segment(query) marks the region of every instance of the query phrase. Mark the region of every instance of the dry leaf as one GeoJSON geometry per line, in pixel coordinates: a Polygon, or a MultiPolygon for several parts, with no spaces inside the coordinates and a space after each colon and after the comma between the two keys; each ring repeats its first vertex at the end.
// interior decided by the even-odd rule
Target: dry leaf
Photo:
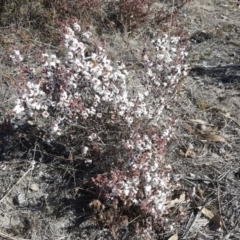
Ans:
{"type": "Polygon", "coordinates": [[[14,39],[8,38],[4,38],[3,40],[2,38],[2,43],[5,44],[13,44],[14,43],[14,39]]]}
{"type": "Polygon", "coordinates": [[[178,234],[177,233],[175,234],[168,239],[169,240],[178,240],[178,234]]]}
{"type": "Polygon", "coordinates": [[[217,132],[219,130],[218,127],[207,127],[203,125],[202,124],[201,131],[204,132],[217,132]]]}
{"type": "Polygon", "coordinates": [[[224,114],[223,112],[220,112],[223,116],[229,119],[230,119],[235,122],[238,126],[240,126],[240,122],[238,122],[238,120],[233,117],[230,117],[232,116],[228,113],[224,114]]]}
{"type": "Polygon", "coordinates": [[[188,148],[187,150],[180,149],[178,153],[180,156],[187,158],[193,158],[197,155],[196,154],[193,150],[188,148]]]}
{"type": "Polygon", "coordinates": [[[185,157],[185,152],[184,154],[183,150],[180,149],[178,153],[180,156],[185,157]]]}
{"type": "Polygon", "coordinates": [[[8,80],[6,81],[8,85],[9,84],[13,86],[15,86],[15,82],[13,78],[9,75],[2,72],[1,73],[5,78],[6,79],[8,80]]]}
{"type": "Polygon", "coordinates": [[[202,199],[205,199],[204,194],[204,190],[203,190],[199,188],[198,187],[197,191],[202,199]]]}
{"type": "Polygon", "coordinates": [[[204,101],[200,101],[199,103],[199,107],[201,110],[205,110],[210,108],[212,106],[210,104],[204,101]]]}
{"type": "Polygon", "coordinates": [[[196,131],[193,127],[188,124],[185,124],[184,129],[190,133],[191,134],[195,133],[196,131]]]}
{"type": "Polygon", "coordinates": [[[204,125],[211,125],[206,122],[202,120],[198,119],[190,119],[190,121],[196,123],[204,125]]]}
{"type": "Polygon", "coordinates": [[[185,193],[182,193],[179,198],[177,198],[171,201],[166,202],[168,208],[169,207],[170,208],[175,206],[176,204],[181,203],[185,201],[185,193]]]}
{"type": "Polygon", "coordinates": [[[128,225],[129,221],[128,222],[128,217],[124,215],[125,216],[121,216],[120,221],[120,225],[128,225]]]}
{"type": "Polygon", "coordinates": [[[25,41],[30,39],[31,37],[31,35],[30,34],[22,33],[20,34],[22,39],[25,40],[25,41]]]}
{"type": "Polygon", "coordinates": [[[202,208],[200,205],[198,208],[204,215],[210,219],[212,219],[214,216],[214,214],[209,210],[205,208],[202,208]]]}
{"type": "Polygon", "coordinates": [[[194,151],[190,149],[187,149],[186,153],[185,151],[185,157],[188,158],[194,158],[196,155],[194,151]]]}
{"type": "Polygon", "coordinates": [[[222,221],[220,216],[216,214],[214,214],[209,210],[205,208],[202,208],[201,206],[197,208],[205,215],[203,216],[206,216],[208,218],[215,224],[219,227],[222,227],[220,228],[224,229],[222,221]]]}
{"type": "Polygon", "coordinates": [[[105,209],[105,205],[104,205],[98,200],[93,200],[93,201],[89,203],[89,207],[92,208],[96,209],[97,211],[101,211],[105,209]]]}
{"type": "Polygon", "coordinates": [[[200,136],[206,140],[216,142],[226,142],[226,139],[223,137],[219,135],[215,135],[201,134],[200,136]]]}

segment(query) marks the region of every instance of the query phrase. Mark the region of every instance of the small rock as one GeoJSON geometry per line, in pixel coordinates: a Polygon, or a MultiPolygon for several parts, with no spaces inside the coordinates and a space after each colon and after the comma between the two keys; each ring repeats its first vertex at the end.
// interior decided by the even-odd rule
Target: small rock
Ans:
{"type": "Polygon", "coordinates": [[[228,17],[223,15],[221,15],[221,18],[224,20],[228,20],[228,17]]]}
{"type": "Polygon", "coordinates": [[[21,206],[25,204],[26,202],[26,197],[24,193],[22,193],[20,194],[15,197],[14,197],[13,201],[14,205],[18,205],[21,206]]]}
{"type": "Polygon", "coordinates": [[[231,57],[235,57],[236,55],[236,53],[234,52],[230,52],[228,55],[231,57]]]}
{"type": "Polygon", "coordinates": [[[34,183],[30,185],[29,188],[30,190],[35,191],[39,191],[39,185],[38,184],[34,184],[34,183]]]}

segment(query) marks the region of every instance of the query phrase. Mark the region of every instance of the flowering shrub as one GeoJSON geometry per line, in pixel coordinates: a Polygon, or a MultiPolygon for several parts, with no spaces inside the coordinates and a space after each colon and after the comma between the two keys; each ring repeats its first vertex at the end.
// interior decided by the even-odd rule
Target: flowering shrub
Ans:
{"type": "Polygon", "coordinates": [[[18,98],[11,114],[34,119],[40,123],[45,133],[44,139],[49,142],[60,141],[65,145],[67,149],[76,155],[81,155],[81,159],[88,165],[93,163],[101,165],[110,172],[108,176],[99,175],[93,179],[94,183],[101,188],[101,196],[106,200],[112,200],[119,197],[123,202],[130,201],[135,205],[139,206],[144,213],[154,217],[156,221],[165,220],[169,210],[165,205],[166,201],[171,195],[173,190],[180,186],[170,183],[171,175],[171,166],[165,163],[166,146],[173,131],[174,118],[164,115],[164,110],[176,99],[175,90],[180,79],[187,74],[186,55],[186,46],[181,44],[180,37],[170,37],[166,35],[155,35],[153,40],[146,42],[140,61],[143,66],[142,70],[127,69],[123,62],[112,62],[106,57],[104,45],[95,45],[95,50],[86,56],[87,45],[78,38],[79,35],[91,41],[91,33],[82,31],[77,21],[73,21],[71,25],[65,24],[63,28],[63,45],[68,50],[64,59],[60,59],[54,54],[43,50],[34,60],[21,55],[17,49],[10,56],[13,62],[18,64],[21,75],[18,81],[18,98]]]}

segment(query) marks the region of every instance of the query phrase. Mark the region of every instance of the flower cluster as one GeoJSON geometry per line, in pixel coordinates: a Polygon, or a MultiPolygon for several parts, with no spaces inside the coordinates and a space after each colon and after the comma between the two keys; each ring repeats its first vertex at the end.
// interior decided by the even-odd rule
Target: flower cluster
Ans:
{"type": "MultiPolygon", "coordinates": [[[[64,30],[64,47],[68,49],[66,56],[66,60],[63,62],[57,58],[55,54],[42,53],[38,62],[38,66],[35,68],[24,66],[21,67],[23,78],[28,81],[20,82],[19,87],[19,98],[13,111],[18,114],[24,111],[31,117],[36,117],[40,115],[45,118],[51,117],[51,133],[56,133],[61,134],[61,131],[65,126],[64,122],[68,124],[80,118],[85,119],[93,117],[101,118],[104,111],[100,106],[104,103],[111,104],[111,106],[119,116],[126,116],[125,119],[130,125],[133,121],[132,117],[128,116],[134,106],[133,102],[129,100],[126,83],[126,78],[128,74],[124,64],[119,61],[114,69],[110,60],[105,56],[103,47],[97,47],[96,53],[92,53],[91,57],[85,57],[85,52],[86,46],[78,40],[73,30],[77,31],[81,31],[80,27],[77,23],[73,23],[73,29],[67,27],[64,30]],[[38,74],[35,72],[38,67],[38,74]]],[[[144,105],[138,110],[138,115],[143,114],[144,105]]],[[[90,38],[90,33],[86,32],[82,35],[90,38]]],[[[23,58],[15,50],[16,58],[23,58]]],[[[10,57],[15,60],[14,55],[10,57]]]]}
{"type": "MultiPolygon", "coordinates": [[[[167,142],[171,138],[172,126],[170,119],[168,124],[163,131],[159,131],[159,122],[163,117],[163,111],[175,98],[175,90],[179,80],[187,74],[186,55],[186,47],[181,45],[179,37],[155,36],[154,40],[148,42],[143,50],[141,62],[144,67],[141,71],[133,70],[129,71],[123,61],[113,63],[107,57],[103,46],[95,45],[95,50],[86,56],[87,45],[79,39],[79,35],[90,40],[91,32],[83,32],[79,24],[75,21],[71,26],[66,24],[63,29],[63,47],[68,50],[64,59],[60,59],[54,54],[47,52],[41,52],[40,56],[31,65],[28,61],[20,62],[19,68],[21,72],[18,88],[18,97],[13,111],[15,115],[23,114],[44,122],[42,125],[49,134],[49,139],[54,140],[59,135],[64,135],[68,128],[81,125],[81,136],[71,134],[71,139],[76,139],[77,144],[82,143],[82,155],[88,167],[92,162],[92,153],[100,155],[96,158],[111,159],[112,163],[117,163],[120,155],[124,163],[119,168],[111,169],[110,177],[104,177],[100,175],[93,180],[97,186],[104,188],[104,194],[109,198],[119,197],[124,201],[128,199],[134,204],[139,206],[147,214],[153,216],[158,220],[168,213],[165,203],[171,194],[178,186],[170,183],[171,166],[167,165],[164,157],[167,142]]],[[[11,57],[15,64],[17,58],[22,61],[22,56],[16,51],[11,57]]]]}
{"type": "Polygon", "coordinates": [[[171,166],[165,163],[164,155],[166,150],[167,138],[171,136],[170,131],[173,131],[169,125],[169,129],[160,137],[155,133],[147,135],[146,134],[142,135],[138,133],[133,134],[131,139],[125,141],[124,144],[126,149],[131,157],[128,161],[128,167],[126,172],[117,170],[111,172],[111,177],[103,177],[100,175],[93,181],[99,186],[106,191],[106,198],[111,199],[117,196],[121,198],[125,202],[130,199],[134,205],[139,205],[145,214],[150,214],[157,221],[161,220],[168,221],[162,217],[168,214],[168,210],[165,204],[171,195],[173,191],[181,186],[175,183],[174,185],[170,183],[171,175],[170,176],[171,166]]]}

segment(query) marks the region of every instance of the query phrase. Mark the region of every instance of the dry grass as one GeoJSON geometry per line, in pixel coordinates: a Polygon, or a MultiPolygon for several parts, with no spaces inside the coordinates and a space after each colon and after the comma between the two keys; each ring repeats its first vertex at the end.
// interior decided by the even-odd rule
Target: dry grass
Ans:
{"type": "MultiPolygon", "coordinates": [[[[200,66],[200,68],[194,68],[179,87],[180,100],[177,105],[170,108],[178,120],[176,133],[169,146],[168,160],[174,168],[174,173],[180,175],[180,180],[185,192],[185,200],[174,203],[173,212],[169,219],[170,223],[175,222],[175,228],[167,231],[161,228],[155,233],[155,239],[166,239],[178,232],[178,239],[240,239],[239,206],[239,178],[240,130],[239,61],[240,57],[239,46],[240,35],[238,30],[240,20],[237,14],[239,3],[235,1],[193,1],[185,6],[179,16],[184,27],[192,34],[198,31],[208,34],[209,38],[202,37],[198,43],[193,43],[190,53],[190,64],[200,66]],[[204,212],[203,209],[208,209],[211,214],[204,212]]],[[[4,53],[16,45],[30,54],[38,47],[52,49],[57,52],[60,39],[59,32],[56,28],[61,20],[69,18],[75,11],[76,5],[68,6],[69,11],[63,11],[64,6],[55,4],[51,1],[13,1],[5,1],[5,8],[0,13],[2,27],[1,40],[1,115],[0,146],[1,161],[0,178],[1,192],[0,209],[2,216],[0,231],[0,237],[8,239],[71,239],[138,239],[132,232],[135,223],[144,224],[144,219],[136,211],[132,219],[126,221],[123,203],[106,206],[105,210],[94,207],[90,209],[89,205],[96,197],[97,192],[88,182],[97,170],[97,165],[92,168],[80,163],[69,162],[62,153],[57,152],[52,149],[61,150],[59,146],[47,146],[45,153],[36,138],[39,130],[35,126],[25,125],[19,128],[15,136],[3,123],[7,110],[13,102],[15,81],[18,81],[18,74],[10,64],[4,53]],[[38,184],[39,190],[30,189],[32,184],[38,184]],[[37,160],[35,168],[31,168],[31,160],[37,160]],[[92,221],[94,214],[96,222],[92,221]]],[[[86,5],[85,11],[77,13],[84,17],[83,22],[87,28],[91,28],[96,42],[107,41],[107,52],[113,62],[120,59],[129,63],[129,68],[139,68],[140,49],[144,44],[144,36],[150,36],[157,26],[155,22],[132,29],[126,21],[120,23],[107,15],[101,7],[91,13],[92,6],[86,5]]],[[[160,23],[161,31],[168,31],[169,21],[160,23]]],[[[179,1],[160,1],[163,5],[169,7],[179,1]]],[[[175,199],[179,199],[181,193],[176,193],[175,199]]],[[[20,126],[24,120],[19,120],[20,126]]]]}

